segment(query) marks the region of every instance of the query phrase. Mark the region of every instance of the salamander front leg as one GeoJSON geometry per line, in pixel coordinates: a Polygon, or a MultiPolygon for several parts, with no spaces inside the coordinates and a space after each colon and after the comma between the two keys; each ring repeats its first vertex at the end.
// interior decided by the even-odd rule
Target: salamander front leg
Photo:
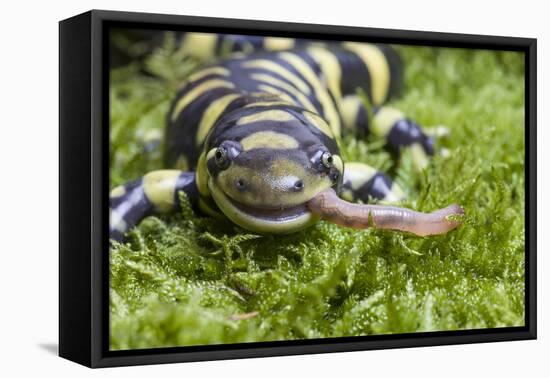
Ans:
{"type": "Polygon", "coordinates": [[[387,202],[397,202],[405,197],[403,190],[385,174],[366,164],[360,163],[352,162],[345,164],[344,176],[342,188],[341,197],[346,200],[352,202],[361,201],[365,203],[371,202],[373,198],[387,202]]]}
{"type": "Polygon", "coordinates": [[[198,199],[198,191],[196,185],[194,172],[185,172],[177,170],[159,170],[153,171],[138,179],[117,187],[110,192],[110,239],[120,241],[124,240],[126,232],[141,222],[145,217],[155,214],[164,214],[179,209],[179,192],[182,191],[186,193],[192,204],[196,203],[198,199]]]}

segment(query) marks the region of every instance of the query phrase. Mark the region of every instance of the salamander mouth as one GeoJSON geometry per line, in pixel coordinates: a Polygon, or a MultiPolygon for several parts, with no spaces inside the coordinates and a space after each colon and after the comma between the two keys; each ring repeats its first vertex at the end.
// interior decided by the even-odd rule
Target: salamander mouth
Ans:
{"type": "Polygon", "coordinates": [[[319,218],[310,212],[305,203],[288,207],[258,207],[246,205],[231,198],[218,187],[210,179],[208,184],[212,197],[224,215],[237,224],[246,229],[260,233],[276,233],[280,234],[291,233],[309,226],[319,218]]]}
{"type": "Polygon", "coordinates": [[[231,204],[240,210],[250,215],[267,221],[282,222],[294,219],[309,212],[305,204],[302,204],[290,207],[280,207],[276,208],[272,207],[255,207],[243,204],[233,199],[226,195],[226,197],[231,204]]]}

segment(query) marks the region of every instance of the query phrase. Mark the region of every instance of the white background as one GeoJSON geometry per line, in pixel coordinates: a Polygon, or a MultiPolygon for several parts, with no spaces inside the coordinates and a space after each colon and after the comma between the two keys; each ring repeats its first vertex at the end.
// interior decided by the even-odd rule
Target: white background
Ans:
{"type": "Polygon", "coordinates": [[[550,213],[548,197],[544,196],[550,189],[544,166],[549,160],[548,110],[549,46],[548,9],[544,9],[544,1],[485,2],[460,0],[450,1],[347,1],[341,0],[308,2],[283,0],[246,2],[234,0],[124,1],[74,1],[66,4],[49,1],[35,2],[14,0],[2,2],[0,42],[0,160],[2,176],[0,188],[1,251],[0,264],[0,374],[5,377],[46,375],[71,376],[121,376],[144,377],[158,376],[277,377],[305,375],[313,377],[380,376],[465,377],[486,376],[507,377],[550,375],[549,330],[547,320],[549,312],[548,292],[550,272],[548,253],[549,238],[538,237],[539,341],[530,341],[301,356],[94,370],[86,369],[56,356],[57,341],[58,149],[58,21],[93,8],[196,15],[422,30],[534,37],[538,38],[538,121],[539,235],[544,236],[550,221],[540,214],[550,213]]]}

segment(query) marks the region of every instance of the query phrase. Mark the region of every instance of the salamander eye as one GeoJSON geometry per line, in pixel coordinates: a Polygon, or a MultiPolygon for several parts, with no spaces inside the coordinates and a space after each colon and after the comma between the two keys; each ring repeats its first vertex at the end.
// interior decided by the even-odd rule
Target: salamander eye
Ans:
{"type": "Polygon", "coordinates": [[[323,165],[327,168],[331,168],[333,164],[333,159],[332,155],[328,152],[324,152],[322,156],[321,157],[321,161],[323,165]]]}
{"type": "Polygon", "coordinates": [[[229,160],[227,149],[223,147],[218,147],[215,153],[214,154],[214,159],[217,166],[221,169],[227,169],[229,166],[230,161],[229,160]]]}

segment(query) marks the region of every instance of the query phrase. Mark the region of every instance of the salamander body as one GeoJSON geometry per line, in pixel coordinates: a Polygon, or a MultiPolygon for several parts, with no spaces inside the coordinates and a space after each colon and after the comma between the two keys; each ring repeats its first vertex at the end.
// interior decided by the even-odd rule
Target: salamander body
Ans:
{"type": "MultiPolygon", "coordinates": [[[[110,237],[115,240],[123,240],[126,232],[148,215],[166,213],[179,208],[179,191],[185,192],[190,201],[204,213],[216,216],[222,215],[245,229],[260,233],[288,233],[300,230],[323,218],[333,221],[334,215],[325,217],[328,207],[318,205],[329,199],[343,211],[339,219],[350,218],[351,214],[343,214],[348,207],[334,202],[333,196],[323,197],[323,201],[312,200],[332,189],[342,200],[368,202],[375,199],[395,202],[403,198],[403,192],[388,176],[365,164],[343,161],[339,148],[343,133],[353,133],[360,138],[372,134],[385,138],[389,147],[397,151],[407,148],[412,150],[418,166],[425,166],[428,157],[434,153],[433,142],[416,123],[397,109],[383,105],[400,91],[402,80],[402,67],[398,54],[390,46],[350,42],[333,44],[275,38],[214,35],[187,33],[181,39],[182,48],[201,57],[214,55],[224,46],[236,54],[207,65],[189,76],[178,92],[167,115],[165,138],[165,162],[167,169],[146,173],[143,177],[112,189],[110,203],[110,237]]],[[[394,224],[404,220],[396,218],[387,228],[403,230],[394,224]]],[[[366,224],[355,219],[350,224],[366,224]]]]}

